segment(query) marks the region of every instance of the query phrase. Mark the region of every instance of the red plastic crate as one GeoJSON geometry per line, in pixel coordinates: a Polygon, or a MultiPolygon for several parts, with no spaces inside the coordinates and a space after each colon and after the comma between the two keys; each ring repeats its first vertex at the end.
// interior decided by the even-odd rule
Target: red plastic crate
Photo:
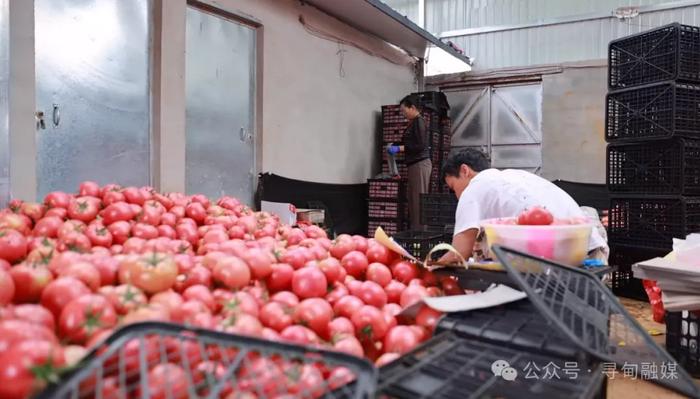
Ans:
{"type": "Polygon", "coordinates": [[[406,219],[408,216],[408,208],[405,202],[399,201],[374,201],[370,200],[368,204],[368,217],[372,219],[382,218],[383,219],[406,219]]]}
{"type": "Polygon", "coordinates": [[[406,179],[368,179],[368,195],[370,199],[401,199],[406,198],[406,179]]]}
{"type": "Polygon", "coordinates": [[[402,220],[368,219],[368,237],[374,237],[375,232],[377,227],[381,227],[388,235],[392,236],[401,231],[406,230],[408,224],[406,220],[402,220]]]}

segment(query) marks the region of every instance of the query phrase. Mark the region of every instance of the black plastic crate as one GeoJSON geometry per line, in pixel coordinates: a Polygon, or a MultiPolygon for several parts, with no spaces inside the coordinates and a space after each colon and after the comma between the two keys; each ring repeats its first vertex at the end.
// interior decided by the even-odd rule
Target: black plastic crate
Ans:
{"type": "Polygon", "coordinates": [[[407,184],[406,179],[368,179],[368,197],[371,199],[399,199],[406,198],[406,186],[407,184]]]}
{"type": "MultiPolygon", "coordinates": [[[[451,331],[470,340],[478,340],[541,353],[583,361],[587,358],[586,354],[571,344],[570,340],[557,329],[540,313],[530,301],[525,299],[500,306],[463,312],[448,313],[439,320],[436,330],[436,334],[445,331],[451,331]]],[[[498,273],[505,276],[507,273],[498,273]]]]}
{"type": "Polygon", "coordinates": [[[631,144],[612,144],[607,147],[607,184],[610,192],[655,194],[670,195],[695,195],[700,194],[700,140],[684,139],[677,139],[631,144]]]}
{"type": "Polygon", "coordinates": [[[393,126],[389,127],[384,127],[382,130],[382,142],[385,144],[392,143],[396,145],[402,144],[404,139],[404,134],[406,126],[397,127],[393,126]]]}
{"type": "Polygon", "coordinates": [[[696,313],[688,311],[680,312],[666,312],[665,316],[666,328],[666,349],[690,375],[696,378],[700,378],[700,335],[699,331],[700,323],[700,318],[696,313]]]}
{"type": "Polygon", "coordinates": [[[411,93],[411,96],[413,96],[419,107],[423,108],[424,112],[426,110],[430,110],[438,112],[440,114],[446,114],[450,107],[446,96],[443,92],[435,91],[429,91],[427,92],[419,92],[411,93]]]}
{"type": "Polygon", "coordinates": [[[116,389],[113,397],[164,398],[217,398],[228,395],[227,391],[248,392],[261,397],[291,396],[301,398],[319,397],[364,399],[374,397],[376,391],[377,371],[367,360],[338,352],[324,351],[318,349],[166,323],[149,322],[129,325],[112,334],[106,341],[94,349],[75,367],[62,376],[58,383],[47,388],[36,397],[42,399],[102,397],[97,391],[108,385],[116,389]],[[286,376],[301,372],[302,368],[319,366],[327,371],[339,366],[349,369],[356,378],[355,383],[344,385],[335,390],[325,374],[317,386],[296,391],[286,376]],[[164,368],[165,385],[155,386],[149,381],[149,371],[156,367],[164,368]],[[262,380],[263,375],[272,379],[262,380]]]}
{"type": "Polygon", "coordinates": [[[437,245],[443,242],[444,234],[438,232],[420,231],[410,231],[402,231],[393,235],[393,239],[401,246],[417,259],[421,260],[425,259],[431,249],[437,245]]]}
{"type": "Polygon", "coordinates": [[[680,136],[692,138],[700,138],[700,86],[696,86],[672,82],[665,82],[640,87],[621,90],[609,93],[606,100],[606,138],[609,142],[624,141],[636,141],[646,139],[666,139],[676,136],[680,136]]]}
{"type": "Polygon", "coordinates": [[[375,232],[378,227],[382,227],[382,228],[389,236],[393,236],[398,232],[406,230],[408,224],[408,220],[400,218],[401,219],[373,219],[369,218],[368,221],[368,237],[374,237],[375,232]]]}
{"type": "Polygon", "coordinates": [[[700,388],[684,370],[679,368],[672,373],[663,371],[664,367],[670,367],[676,363],[669,353],[659,346],[639,323],[596,276],[580,269],[560,264],[494,244],[492,250],[509,275],[538,310],[544,316],[577,347],[599,361],[614,366],[617,371],[628,369],[630,364],[642,373],[640,378],[691,397],[700,398],[700,388]],[[656,365],[657,373],[644,372],[644,364],[656,365]]]}
{"type": "Polygon", "coordinates": [[[648,301],[647,295],[640,279],[635,278],[632,271],[632,265],[645,260],[664,256],[670,251],[652,249],[637,247],[628,247],[610,244],[610,254],[608,263],[615,268],[612,274],[611,287],[613,292],[618,296],[644,301],[648,301]]]}
{"type": "Polygon", "coordinates": [[[670,80],[681,80],[693,82],[700,82],[700,28],[691,26],[676,23],[616,40],[610,42],[608,52],[608,85],[612,88],[624,88],[649,83],[670,80]]]}
{"type": "Polygon", "coordinates": [[[370,200],[368,203],[368,217],[373,219],[380,218],[396,219],[401,218],[408,218],[408,208],[405,202],[399,201],[376,201],[370,200]]]}
{"type": "Polygon", "coordinates": [[[380,368],[379,395],[399,399],[429,398],[434,399],[509,398],[527,399],[558,398],[593,398],[605,396],[605,376],[601,364],[583,365],[575,360],[556,357],[476,340],[465,339],[451,332],[446,332],[436,336],[413,351],[380,368]],[[514,369],[515,379],[510,381],[494,374],[493,367],[498,360],[501,365],[514,369]],[[558,366],[557,377],[543,378],[546,372],[541,370],[546,364],[551,369],[558,366]]]}
{"type": "Polygon", "coordinates": [[[627,196],[623,197],[612,197],[609,213],[608,239],[610,243],[615,245],[647,248],[651,249],[668,250],[672,249],[672,238],[679,238],[684,239],[688,234],[700,231],[700,198],[692,197],[680,197],[627,196]]]}
{"type": "Polygon", "coordinates": [[[452,224],[455,222],[455,214],[458,202],[454,194],[447,193],[433,193],[429,194],[421,194],[420,199],[420,216],[421,224],[432,226],[430,225],[442,226],[452,224]]]}

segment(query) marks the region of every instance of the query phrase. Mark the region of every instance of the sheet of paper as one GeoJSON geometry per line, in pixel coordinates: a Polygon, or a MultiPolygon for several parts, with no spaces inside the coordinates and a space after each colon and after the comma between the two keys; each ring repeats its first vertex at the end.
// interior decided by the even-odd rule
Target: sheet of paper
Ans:
{"type": "Polygon", "coordinates": [[[508,303],[523,299],[527,297],[526,293],[504,285],[499,284],[483,292],[469,295],[461,295],[438,297],[429,297],[423,298],[423,301],[415,304],[403,310],[400,314],[401,316],[414,317],[422,303],[436,310],[447,313],[452,312],[467,311],[492,307],[508,303]]]}

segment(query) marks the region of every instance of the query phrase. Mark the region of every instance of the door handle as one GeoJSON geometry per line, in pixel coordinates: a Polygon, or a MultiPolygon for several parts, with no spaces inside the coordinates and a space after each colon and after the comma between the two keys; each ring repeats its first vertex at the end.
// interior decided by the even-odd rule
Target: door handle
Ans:
{"type": "Polygon", "coordinates": [[[57,128],[60,123],[60,114],[59,105],[57,104],[53,104],[53,109],[52,116],[53,126],[57,128]]]}
{"type": "Polygon", "coordinates": [[[244,127],[241,127],[239,133],[241,142],[245,142],[246,138],[246,135],[244,127]]]}

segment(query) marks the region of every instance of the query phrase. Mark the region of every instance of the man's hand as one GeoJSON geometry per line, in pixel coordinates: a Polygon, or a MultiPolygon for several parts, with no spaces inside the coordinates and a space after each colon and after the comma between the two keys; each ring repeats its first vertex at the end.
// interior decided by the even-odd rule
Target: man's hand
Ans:
{"type": "MultiPolygon", "coordinates": [[[[452,245],[462,256],[466,261],[471,257],[478,232],[478,229],[470,229],[453,236],[452,245]]],[[[437,261],[441,264],[451,264],[461,262],[453,252],[448,252],[437,261]]]]}

